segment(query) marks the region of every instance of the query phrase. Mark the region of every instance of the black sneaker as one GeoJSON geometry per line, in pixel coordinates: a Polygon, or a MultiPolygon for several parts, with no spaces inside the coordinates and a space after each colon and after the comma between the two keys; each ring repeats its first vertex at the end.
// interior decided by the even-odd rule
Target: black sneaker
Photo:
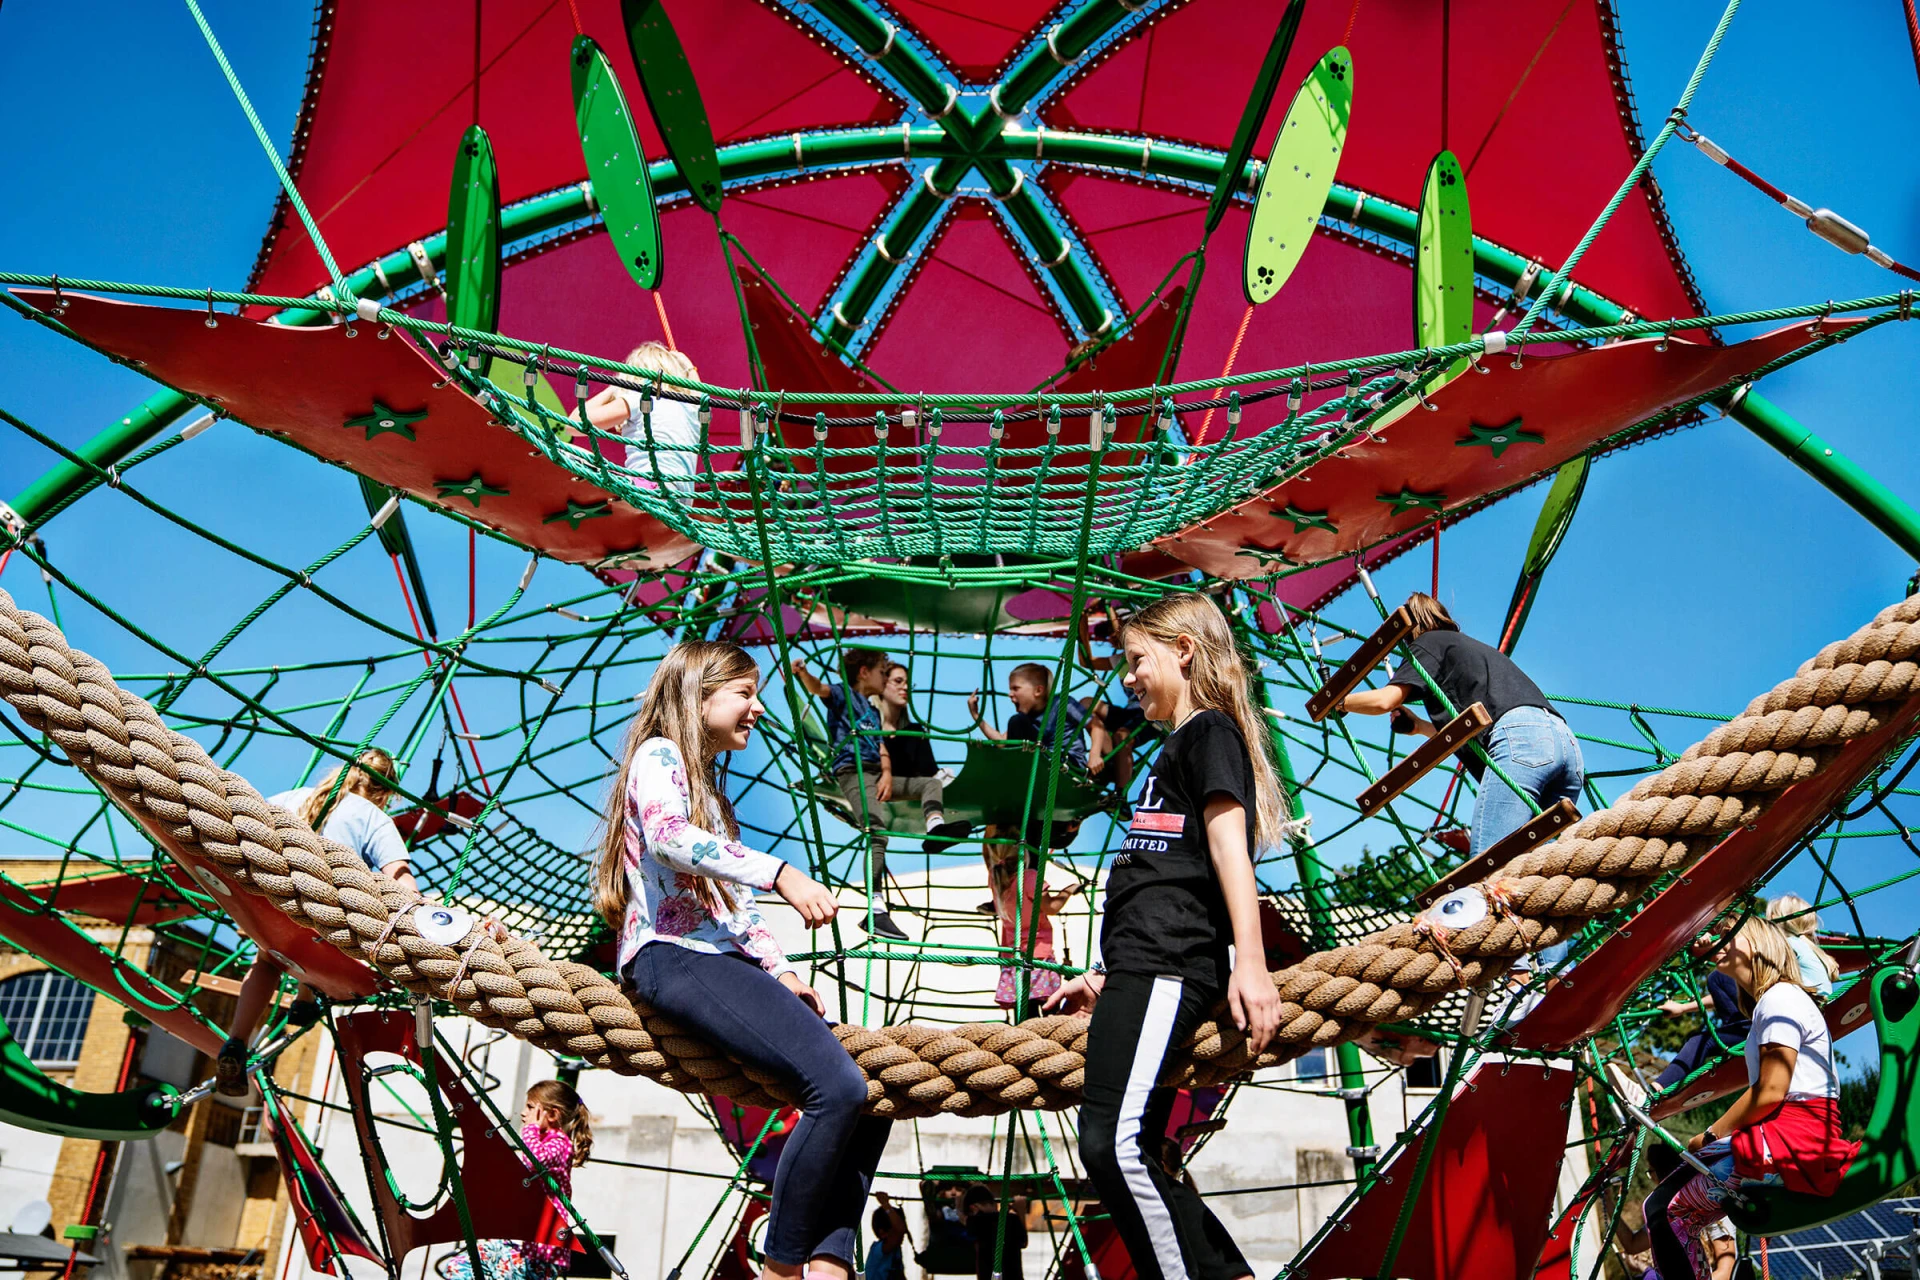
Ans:
{"type": "Polygon", "coordinates": [[[322,1015],[322,1009],[317,1000],[302,999],[293,1001],[288,1007],[287,1022],[289,1026],[300,1028],[311,1027],[319,1021],[322,1015]]]}
{"type": "Polygon", "coordinates": [[[250,1092],[251,1084],[247,1071],[248,1061],[247,1045],[235,1037],[224,1042],[215,1060],[215,1091],[225,1096],[244,1097],[250,1092]]]}
{"type": "Polygon", "coordinates": [[[895,941],[910,941],[909,937],[897,924],[886,909],[875,912],[867,929],[868,936],[882,938],[895,941]]]}
{"type": "Polygon", "coordinates": [[[949,849],[958,841],[969,835],[972,829],[970,822],[965,820],[950,820],[932,826],[927,831],[923,846],[925,852],[931,854],[943,853],[949,849]]]}

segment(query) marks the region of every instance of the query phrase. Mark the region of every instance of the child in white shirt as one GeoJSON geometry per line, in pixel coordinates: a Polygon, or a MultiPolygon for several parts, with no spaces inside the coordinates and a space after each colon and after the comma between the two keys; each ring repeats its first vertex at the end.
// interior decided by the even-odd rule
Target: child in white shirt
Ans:
{"type": "MultiPolygon", "coordinates": [[[[700,433],[695,404],[663,394],[651,396],[651,411],[642,411],[648,397],[641,391],[622,386],[608,386],[587,402],[587,418],[598,429],[616,428],[629,442],[624,463],[640,488],[659,488],[662,482],[677,492],[687,492],[697,468],[700,433]]],[[[654,340],[638,345],[626,358],[627,364],[688,381],[698,381],[697,368],[685,354],[654,340]]],[[[683,388],[666,387],[671,395],[686,395],[683,388]]]]}

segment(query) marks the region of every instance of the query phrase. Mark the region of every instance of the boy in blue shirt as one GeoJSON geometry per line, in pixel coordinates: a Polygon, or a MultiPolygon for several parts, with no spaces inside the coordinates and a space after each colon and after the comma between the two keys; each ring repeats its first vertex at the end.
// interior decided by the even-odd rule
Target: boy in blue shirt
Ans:
{"type": "Polygon", "coordinates": [[[864,1280],[906,1280],[904,1267],[903,1246],[906,1234],[906,1220],[901,1210],[893,1204],[887,1192],[876,1192],[880,1207],[873,1212],[870,1224],[874,1238],[869,1250],[864,1271],[864,1280]]]}

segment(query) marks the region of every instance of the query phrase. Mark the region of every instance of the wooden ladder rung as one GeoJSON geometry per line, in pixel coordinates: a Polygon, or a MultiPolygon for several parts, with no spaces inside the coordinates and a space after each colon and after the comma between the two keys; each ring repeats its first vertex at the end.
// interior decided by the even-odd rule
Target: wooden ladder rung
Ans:
{"type": "Polygon", "coordinates": [[[1576,823],[1581,815],[1571,800],[1561,799],[1488,849],[1459,866],[1423,890],[1414,900],[1419,906],[1424,907],[1466,885],[1483,879],[1513,859],[1531,850],[1576,823]]]}
{"type": "Polygon", "coordinates": [[[1339,706],[1342,701],[1391,650],[1405,639],[1412,629],[1412,618],[1403,605],[1387,617],[1371,636],[1331,675],[1321,689],[1309,698],[1306,708],[1311,720],[1320,721],[1339,706]]]}
{"type": "Polygon", "coordinates": [[[1361,817],[1370,817],[1409,788],[1429,771],[1474,740],[1492,726],[1493,721],[1483,704],[1475,702],[1440,729],[1356,798],[1361,817]]]}

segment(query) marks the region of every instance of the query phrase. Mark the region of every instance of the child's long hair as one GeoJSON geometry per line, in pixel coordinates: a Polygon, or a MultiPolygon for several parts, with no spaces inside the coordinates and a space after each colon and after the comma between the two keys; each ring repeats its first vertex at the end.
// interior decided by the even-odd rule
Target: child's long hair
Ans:
{"type": "MultiPolygon", "coordinates": [[[[657,666],[624,742],[618,769],[606,797],[603,828],[595,878],[595,906],[601,916],[616,933],[622,927],[630,896],[625,870],[625,834],[628,783],[634,757],[643,743],[656,736],[674,742],[685,764],[692,822],[703,825],[714,825],[729,839],[738,839],[738,828],[731,806],[716,778],[716,755],[709,743],[702,711],[706,699],[729,682],[745,677],[758,678],[758,667],[742,648],[731,643],[696,640],[676,644],[657,666]]],[[[722,883],[706,876],[695,876],[695,893],[711,912],[730,910],[732,901],[722,883]]]]}
{"type": "Polygon", "coordinates": [[[1789,893],[1773,899],[1767,903],[1766,914],[1768,919],[1780,927],[1787,935],[1804,939],[1824,969],[1829,982],[1837,980],[1840,972],[1837,961],[1812,937],[1820,925],[1810,903],[1798,895],[1789,893]]]}
{"type": "MultiPolygon", "coordinates": [[[[394,779],[396,767],[392,757],[382,749],[372,746],[359,753],[341,788],[342,793],[354,793],[383,809],[394,793],[386,780],[394,779]]],[[[317,831],[322,823],[322,810],[340,776],[341,767],[336,767],[321,778],[297,807],[296,814],[301,820],[317,831]]]]}
{"type": "Polygon", "coordinates": [[[1182,634],[1192,638],[1195,648],[1190,674],[1192,700],[1196,708],[1219,711],[1234,721],[1245,742],[1252,762],[1255,787],[1255,837],[1259,848],[1275,848],[1303,828],[1290,817],[1291,800],[1282,787],[1273,759],[1271,740],[1265,719],[1255,707],[1249,689],[1249,670],[1223,614],[1211,599],[1195,592],[1166,595],[1141,609],[1121,628],[1120,641],[1133,631],[1164,645],[1173,646],[1182,634]]]}
{"type": "Polygon", "coordinates": [[[1747,993],[1756,1002],[1772,987],[1784,981],[1806,988],[1806,983],[1787,935],[1779,926],[1762,916],[1751,916],[1741,926],[1734,938],[1743,944],[1751,957],[1753,977],[1751,990],[1747,993]]]}
{"type": "Polygon", "coordinates": [[[594,1145],[588,1108],[573,1088],[559,1080],[547,1080],[535,1084],[528,1089],[526,1101],[535,1106],[550,1109],[558,1113],[558,1121],[552,1126],[570,1138],[573,1148],[572,1163],[576,1168],[586,1163],[594,1145]]]}
{"type": "Polygon", "coordinates": [[[1415,637],[1434,631],[1459,631],[1458,626],[1444,605],[1431,595],[1421,592],[1413,592],[1403,607],[1407,609],[1413,623],[1412,633],[1415,637]]]}

